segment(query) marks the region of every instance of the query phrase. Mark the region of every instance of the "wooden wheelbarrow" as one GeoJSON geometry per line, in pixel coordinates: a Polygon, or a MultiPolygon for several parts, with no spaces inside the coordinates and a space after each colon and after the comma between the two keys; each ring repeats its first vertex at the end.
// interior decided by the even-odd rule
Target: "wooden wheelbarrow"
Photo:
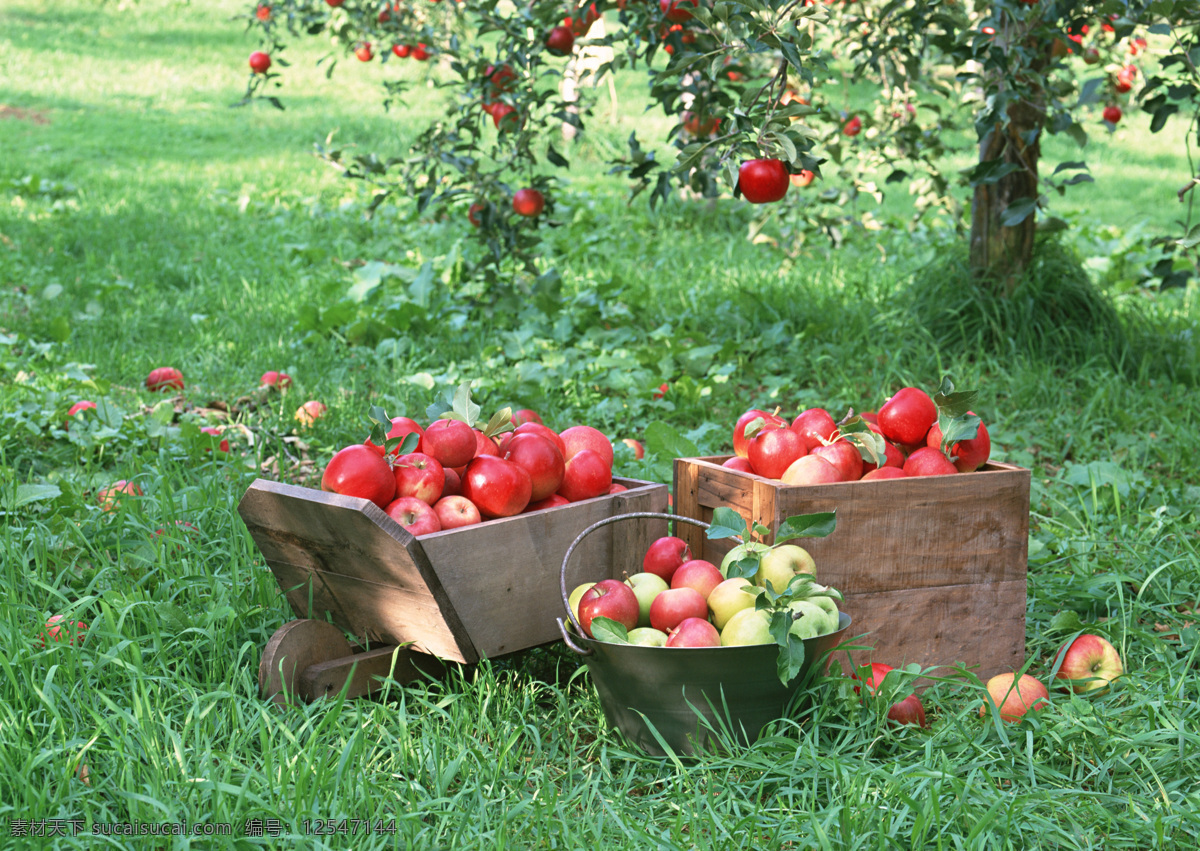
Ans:
{"type": "MultiPolygon", "coordinates": [[[[561,640],[556,619],[563,614],[558,578],[565,552],[578,534],[599,520],[619,514],[666,511],[668,486],[629,479],[615,479],[628,490],[562,506],[415,537],[368,500],[258,479],[248,488],[237,509],[297,617],[277,630],[264,648],[259,667],[260,694],[277,702],[307,701],[344,691],[351,698],[377,692],[388,678],[401,684],[441,669],[442,661],[473,663],[561,640]]],[[[666,534],[666,522],[590,535],[573,559],[571,585],[640,572],[644,553],[653,539],[666,534]]]]}

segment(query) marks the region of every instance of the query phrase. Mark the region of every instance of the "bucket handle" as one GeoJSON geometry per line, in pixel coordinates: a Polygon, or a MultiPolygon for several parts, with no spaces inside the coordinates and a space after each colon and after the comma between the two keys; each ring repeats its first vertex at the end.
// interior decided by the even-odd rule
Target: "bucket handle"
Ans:
{"type": "MultiPolygon", "coordinates": [[[[708,529],[710,524],[691,518],[673,514],[653,512],[635,512],[616,515],[600,520],[586,528],[578,535],[568,548],[565,554],[560,572],[560,587],[561,597],[568,616],[577,634],[583,635],[583,629],[569,603],[569,596],[566,586],[566,572],[569,561],[576,548],[588,534],[600,528],[622,520],[637,519],[659,519],[685,523],[708,529]]],[[[565,644],[575,653],[586,656],[595,652],[591,648],[580,648],[572,638],[561,616],[556,619],[565,644]]]]}

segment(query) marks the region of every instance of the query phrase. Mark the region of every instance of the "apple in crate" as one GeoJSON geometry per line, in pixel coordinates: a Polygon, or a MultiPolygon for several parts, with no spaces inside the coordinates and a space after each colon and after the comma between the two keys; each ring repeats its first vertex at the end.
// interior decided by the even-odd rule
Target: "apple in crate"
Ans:
{"type": "Polygon", "coordinates": [[[462,495],[474,503],[484,517],[493,518],[513,516],[522,512],[529,503],[532,490],[532,481],[527,471],[518,465],[496,456],[485,455],[476,458],[470,462],[462,478],[462,495]]]}
{"type": "Polygon", "coordinates": [[[831,484],[843,481],[841,474],[835,466],[826,459],[816,455],[806,455],[799,458],[784,471],[780,478],[785,484],[794,485],[808,485],[831,484]]]}
{"type": "Polygon", "coordinates": [[[367,499],[384,509],[393,501],[396,490],[396,480],[391,467],[380,455],[364,444],[353,444],[336,452],[322,474],[321,487],[325,491],[367,499]]]}
{"type": "Polygon", "coordinates": [[[632,588],[618,580],[609,579],[598,582],[582,594],[578,606],[578,618],[583,629],[588,637],[593,637],[590,628],[593,618],[600,617],[608,618],[621,624],[628,630],[637,628],[639,614],[639,601],[632,588]]]}
{"type": "Polygon", "coordinates": [[[803,573],[816,578],[816,563],[809,552],[799,545],[783,544],[772,548],[762,556],[759,568],[754,577],[755,584],[766,589],[768,581],[775,593],[782,593],[791,583],[796,576],[803,573]]]}
{"type": "Polygon", "coordinates": [[[1055,678],[1060,685],[1069,686],[1078,694],[1095,691],[1101,693],[1109,688],[1109,684],[1124,673],[1123,663],[1115,647],[1103,637],[1086,633],[1079,636],[1069,645],[1065,645],[1058,650],[1054,662],[1060,665],[1055,678]]]}
{"type": "Polygon", "coordinates": [[[807,455],[807,448],[803,438],[785,426],[777,426],[759,432],[748,444],[749,461],[755,473],[768,478],[779,479],[798,458],[807,455]]]}
{"type": "Polygon", "coordinates": [[[393,468],[397,497],[415,497],[433,506],[442,497],[446,479],[443,467],[436,459],[422,453],[415,452],[398,458],[393,468]]]}
{"type": "Polygon", "coordinates": [[[884,436],[895,443],[909,445],[924,444],[930,428],[937,422],[938,416],[936,405],[931,397],[921,389],[913,387],[905,387],[898,391],[878,411],[878,424],[884,436]]]}
{"type": "Polygon", "coordinates": [[[832,464],[838,471],[843,482],[856,481],[860,479],[863,473],[864,463],[862,455],[858,448],[845,439],[840,439],[831,443],[817,446],[811,450],[810,454],[824,459],[832,464]]]}
{"type": "MultiPolygon", "coordinates": [[[[985,424],[981,421],[975,438],[956,442],[950,448],[950,456],[956,459],[952,462],[959,472],[973,472],[986,463],[990,455],[990,438],[985,424]]],[[[939,426],[935,423],[931,428],[927,437],[927,445],[931,447],[940,448],[942,442],[943,434],[939,426]]],[[[974,414],[968,411],[969,416],[974,414]]]]}
{"type": "Polygon", "coordinates": [[[478,509],[471,501],[460,495],[443,496],[433,506],[435,512],[441,525],[442,531],[482,523],[482,517],[478,509]]]}
{"type": "Polygon", "coordinates": [[[606,494],[612,483],[612,472],[611,461],[607,461],[596,451],[589,449],[581,449],[570,456],[566,462],[562,482],[558,490],[560,494],[571,502],[577,502],[606,494]]]}
{"type": "Polygon", "coordinates": [[[801,436],[804,441],[809,452],[818,447],[825,445],[837,431],[837,426],[831,415],[823,408],[812,408],[801,412],[790,426],[791,430],[801,436]]]}
{"type": "Polygon", "coordinates": [[[639,601],[639,612],[638,627],[650,627],[650,606],[659,593],[666,591],[669,587],[666,581],[656,574],[645,572],[641,572],[630,577],[625,581],[633,590],[639,601]]]}
{"type": "Polygon", "coordinates": [[[503,458],[524,468],[530,475],[532,487],[530,501],[539,501],[555,494],[563,483],[565,472],[565,462],[562,453],[555,443],[544,437],[533,434],[514,435],[508,442],[503,458]]]}
{"type": "Polygon", "coordinates": [[[677,569],[671,577],[670,588],[691,587],[706,599],[724,579],[718,567],[710,562],[700,559],[694,559],[686,562],[677,569]]]}
{"type": "Polygon", "coordinates": [[[711,620],[719,630],[723,630],[732,617],[742,610],[753,609],[757,595],[757,587],[742,576],[724,580],[714,588],[707,598],[707,603],[712,615],[711,620]]]}
{"type": "Polygon", "coordinates": [[[774,414],[758,409],[750,409],[741,415],[736,422],[733,432],[732,441],[735,455],[741,458],[748,459],[748,441],[745,435],[746,427],[756,419],[761,418],[765,421],[762,429],[783,427],[787,425],[786,421],[774,414]]]}
{"type": "Polygon", "coordinates": [[[519,435],[534,434],[544,437],[554,443],[563,455],[564,461],[567,460],[567,451],[565,443],[560,435],[552,429],[540,423],[534,422],[527,422],[520,425],[512,432],[502,436],[501,450],[506,449],[507,445],[504,441],[506,439],[510,440],[519,435]]]}
{"type": "Polygon", "coordinates": [[[668,633],[668,638],[665,646],[669,648],[688,648],[717,647],[721,646],[721,638],[715,627],[704,617],[691,617],[684,620],[668,633]]]}
{"type": "Polygon", "coordinates": [[[457,468],[467,464],[476,456],[477,442],[474,430],[464,422],[451,419],[441,419],[435,421],[425,428],[416,451],[434,458],[445,467],[457,468]]]}
{"type": "Polygon", "coordinates": [[[661,592],[654,598],[650,608],[650,622],[652,627],[668,633],[685,620],[691,618],[707,619],[708,608],[704,597],[693,588],[682,587],[669,589],[661,592]]]}
{"type": "Polygon", "coordinates": [[[902,468],[906,475],[912,477],[947,475],[959,473],[957,469],[940,449],[932,446],[922,446],[909,455],[902,468]]]}
{"type": "Polygon", "coordinates": [[[690,548],[687,542],[675,536],[665,536],[654,541],[647,550],[643,560],[643,570],[658,575],[669,584],[675,571],[685,562],[692,559],[690,548]]]}
{"type": "Polygon", "coordinates": [[[385,509],[385,513],[414,536],[422,535],[440,531],[442,527],[434,508],[427,503],[415,497],[400,497],[389,504],[385,509]]]}
{"type": "Polygon", "coordinates": [[[1007,722],[1016,722],[1029,712],[1039,710],[1047,706],[1048,691],[1044,684],[1030,675],[1021,675],[1018,680],[1017,673],[1003,673],[990,678],[986,685],[989,698],[982,703],[979,709],[979,714],[981,718],[989,713],[992,704],[999,708],[1001,718],[1007,722]]]}
{"type": "Polygon", "coordinates": [[[612,444],[604,433],[587,425],[577,425],[564,430],[560,435],[564,445],[564,459],[568,462],[580,452],[586,450],[590,450],[596,453],[610,470],[613,464],[614,454],[612,444]]]}

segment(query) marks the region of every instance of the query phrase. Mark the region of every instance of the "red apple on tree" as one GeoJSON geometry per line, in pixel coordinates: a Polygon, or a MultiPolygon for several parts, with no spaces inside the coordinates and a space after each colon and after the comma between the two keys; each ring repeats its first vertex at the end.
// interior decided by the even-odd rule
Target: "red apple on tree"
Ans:
{"type": "Polygon", "coordinates": [[[639,614],[639,600],[631,587],[615,579],[607,579],[599,582],[583,593],[578,605],[578,618],[583,631],[588,637],[592,637],[591,624],[596,617],[604,617],[620,623],[628,630],[637,628],[639,614]]]}
{"type": "Polygon", "coordinates": [[[692,19],[693,15],[689,7],[695,8],[699,5],[698,0],[660,0],[660,9],[664,17],[669,21],[673,23],[682,23],[692,19]]]}
{"type": "Polygon", "coordinates": [[[1103,120],[1111,124],[1115,125],[1120,122],[1123,115],[1122,111],[1119,106],[1112,104],[1105,107],[1102,114],[1103,120]]]}
{"type": "Polygon", "coordinates": [[[381,508],[386,508],[395,496],[396,482],[390,465],[372,449],[362,444],[354,444],[337,451],[322,473],[321,488],[326,491],[370,500],[381,508]]]}
{"type": "Polygon", "coordinates": [[[559,25],[551,29],[545,38],[545,46],[550,53],[557,56],[566,56],[571,53],[574,45],[575,36],[570,27],[559,25]]]}
{"type": "Polygon", "coordinates": [[[842,132],[844,136],[853,137],[860,134],[862,127],[862,121],[858,116],[854,116],[843,124],[842,132]]]}
{"type": "Polygon", "coordinates": [[[789,173],[786,166],[781,160],[772,158],[762,158],[744,161],[739,168],[738,185],[744,198],[748,201],[756,204],[777,202],[785,196],[790,185],[789,173]]]}
{"type": "Polygon", "coordinates": [[[249,59],[249,66],[254,73],[259,74],[265,74],[271,65],[271,61],[270,57],[267,53],[260,51],[255,51],[250,54],[249,59]]]}
{"type": "Polygon", "coordinates": [[[482,517],[476,506],[469,500],[459,495],[443,496],[433,507],[442,529],[447,530],[475,524],[482,522],[482,517]]]}
{"type": "Polygon", "coordinates": [[[532,218],[538,216],[544,210],[545,200],[541,192],[532,188],[524,188],[519,190],[514,194],[512,204],[513,210],[519,215],[532,218]]]}
{"type": "Polygon", "coordinates": [[[372,47],[369,43],[365,43],[358,46],[354,51],[355,56],[362,62],[369,62],[373,57],[372,47]]]}

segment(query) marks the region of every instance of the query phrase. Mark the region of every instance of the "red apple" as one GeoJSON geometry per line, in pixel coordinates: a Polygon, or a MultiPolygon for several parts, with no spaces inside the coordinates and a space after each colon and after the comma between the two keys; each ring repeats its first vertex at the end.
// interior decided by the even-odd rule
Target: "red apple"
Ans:
{"type": "Polygon", "coordinates": [[[452,419],[438,419],[425,428],[418,445],[417,451],[435,458],[445,467],[456,468],[468,464],[475,456],[477,449],[477,442],[474,430],[464,422],[452,419]]]}
{"type": "MultiPolygon", "coordinates": [[[[870,674],[864,679],[859,677],[857,671],[851,673],[851,679],[862,682],[867,686],[869,693],[873,693],[880,686],[887,674],[893,670],[893,667],[884,663],[872,663],[870,666],[870,674]]],[[[860,690],[859,686],[854,686],[854,693],[858,694],[860,690]]]]}
{"type": "Polygon", "coordinates": [[[443,496],[433,506],[442,530],[447,530],[475,524],[482,522],[482,517],[478,509],[470,500],[458,495],[443,496]]]}
{"type": "Polygon", "coordinates": [[[532,490],[532,482],[528,472],[518,465],[495,456],[485,455],[474,459],[468,465],[462,480],[462,494],[476,505],[484,517],[491,518],[512,516],[521,513],[529,503],[532,490]]]}
{"type": "Polygon", "coordinates": [[[583,449],[566,461],[562,482],[557,492],[573,503],[605,494],[612,483],[611,463],[607,462],[596,452],[590,449],[583,449]]]}
{"type": "Polygon", "coordinates": [[[367,499],[383,509],[395,498],[396,482],[389,464],[377,453],[363,444],[353,444],[336,452],[322,474],[321,490],[367,499]]]}
{"type": "Polygon", "coordinates": [[[625,438],[621,441],[634,452],[635,458],[640,460],[644,458],[644,447],[639,441],[629,438],[625,438]]]}
{"type": "Polygon", "coordinates": [[[815,178],[815,173],[810,170],[803,169],[799,172],[791,175],[790,178],[792,185],[801,188],[809,186],[815,178]]]}
{"type": "Polygon", "coordinates": [[[392,50],[395,55],[400,58],[408,58],[412,51],[412,46],[407,44],[394,44],[392,50]]]}
{"type": "Polygon", "coordinates": [[[852,137],[856,136],[861,132],[862,126],[862,121],[857,115],[845,122],[842,129],[842,133],[847,136],[852,137]]]}
{"type": "Polygon", "coordinates": [[[596,617],[604,617],[622,624],[627,630],[636,628],[639,616],[639,601],[632,588],[620,581],[613,579],[607,579],[596,583],[583,594],[578,605],[578,618],[585,634],[592,638],[591,623],[596,617]]]}
{"type": "Polygon", "coordinates": [[[418,43],[411,51],[411,57],[417,61],[426,61],[430,55],[426,44],[422,43],[418,43]]]}
{"type": "Polygon", "coordinates": [[[703,595],[691,587],[680,587],[661,591],[654,599],[650,607],[650,623],[653,628],[668,633],[687,618],[695,618],[706,619],[708,614],[707,604],[703,595]]]}
{"type": "Polygon", "coordinates": [[[568,56],[572,51],[575,37],[570,27],[560,25],[551,29],[545,38],[545,46],[550,53],[557,56],[568,56]]]}
{"type": "Polygon", "coordinates": [[[317,400],[309,400],[301,405],[295,413],[294,418],[303,426],[310,426],[319,418],[323,416],[327,409],[323,403],[317,400]]]}
{"type": "Polygon", "coordinates": [[[288,389],[293,383],[292,377],[288,374],[283,372],[272,370],[264,372],[260,380],[260,387],[267,387],[282,391],[288,389]]]}
{"type": "Polygon", "coordinates": [[[748,201],[756,204],[777,202],[785,196],[791,184],[786,166],[780,159],[764,158],[744,161],[739,168],[738,185],[744,198],[748,201]]]}
{"type": "Polygon", "coordinates": [[[941,450],[932,446],[923,446],[912,453],[906,460],[902,469],[909,477],[930,476],[956,474],[958,471],[941,450]]]}
{"type": "Polygon", "coordinates": [[[515,435],[507,444],[504,458],[524,468],[530,475],[532,486],[530,501],[540,501],[556,493],[565,480],[565,463],[562,454],[554,443],[544,437],[533,434],[515,435]]]}
{"type": "Polygon", "coordinates": [[[607,495],[611,495],[627,491],[629,489],[625,486],[614,482],[609,488],[606,492],[607,495]]]}
{"type": "Polygon", "coordinates": [[[596,452],[608,466],[612,466],[614,457],[612,443],[600,430],[584,425],[576,425],[568,428],[561,432],[560,436],[563,442],[563,453],[565,461],[570,461],[579,451],[587,449],[596,452]]]}
{"type": "Polygon", "coordinates": [[[557,432],[541,423],[535,422],[526,422],[516,427],[515,431],[504,434],[500,448],[503,452],[507,445],[503,442],[504,438],[510,439],[520,434],[535,434],[546,438],[555,443],[564,457],[564,461],[568,460],[567,445],[557,432]]]}
{"type": "MultiPolygon", "coordinates": [[[[97,409],[97,404],[91,401],[83,400],[75,403],[68,409],[67,416],[72,418],[82,411],[97,409]]],[[[64,422],[64,429],[69,429],[70,420],[64,422]]]]}
{"type": "MultiPolygon", "coordinates": [[[[953,459],[954,465],[959,472],[973,472],[986,463],[990,455],[990,438],[985,425],[981,420],[976,438],[955,442],[950,449],[950,455],[953,459]]],[[[941,448],[943,433],[936,422],[931,428],[927,437],[927,446],[941,448]]]]}
{"type": "Polygon", "coordinates": [[[1056,678],[1059,684],[1071,687],[1075,693],[1095,692],[1099,694],[1107,690],[1110,684],[1124,673],[1123,663],[1115,647],[1103,637],[1086,633],[1079,636],[1069,645],[1063,645],[1056,654],[1055,661],[1059,666],[1056,678]]]}
{"type": "Polygon", "coordinates": [[[858,448],[843,438],[826,445],[819,446],[811,450],[810,454],[823,458],[831,463],[840,472],[842,481],[857,481],[862,477],[864,464],[862,456],[858,448]]]}
{"type": "Polygon", "coordinates": [[[799,458],[788,467],[780,478],[785,483],[791,485],[806,485],[829,484],[843,481],[841,474],[836,467],[827,460],[816,455],[807,455],[799,458]]]}
{"type": "MultiPolygon", "coordinates": [[[[221,437],[222,431],[218,428],[209,426],[199,428],[201,433],[216,437],[221,437]]],[[[230,447],[228,439],[222,437],[218,445],[219,451],[226,453],[230,452],[230,447]]]]}
{"type": "Polygon", "coordinates": [[[545,208],[545,199],[541,192],[532,188],[524,188],[517,191],[513,196],[512,207],[517,214],[526,217],[537,217],[545,208]]]}
{"type": "Polygon", "coordinates": [[[414,497],[400,497],[386,506],[385,513],[410,533],[415,536],[441,531],[439,516],[432,506],[425,502],[414,497]]]}
{"type": "Polygon", "coordinates": [[[733,432],[733,446],[735,455],[744,458],[748,458],[748,440],[745,436],[746,427],[754,420],[761,417],[764,421],[762,429],[775,428],[787,425],[786,421],[774,414],[757,409],[751,409],[740,415],[736,423],[733,432]]]}
{"type": "Polygon", "coordinates": [[[52,616],[48,619],[42,632],[39,637],[41,646],[45,647],[47,639],[55,643],[64,641],[70,646],[74,646],[78,643],[82,644],[89,626],[83,621],[71,622],[62,614],[52,616]]]}
{"type": "Polygon", "coordinates": [[[928,432],[937,420],[937,407],[928,394],[918,388],[906,387],[900,390],[883,405],[878,414],[878,424],[884,436],[888,439],[899,444],[924,444],[928,432]]]}
{"type": "Polygon", "coordinates": [[[670,581],[670,588],[690,587],[699,592],[706,601],[711,593],[725,578],[717,566],[708,561],[699,559],[693,559],[684,563],[674,572],[670,581]]]}
{"type": "Polygon", "coordinates": [[[688,543],[680,538],[673,536],[665,536],[654,541],[647,550],[643,560],[643,571],[656,574],[669,584],[675,571],[684,563],[692,559],[692,555],[688,543]]]}
{"type": "Polygon", "coordinates": [[[142,496],[142,490],[135,482],[124,480],[119,480],[107,487],[100,490],[97,494],[97,499],[103,511],[107,512],[117,509],[123,496],[127,495],[142,496]]]}
{"type": "Polygon", "coordinates": [[[749,461],[754,472],[758,475],[774,479],[780,478],[793,462],[805,455],[807,451],[804,440],[800,435],[786,427],[781,426],[760,431],[748,444],[749,461]]]}
{"type": "Polygon", "coordinates": [[[1120,107],[1116,105],[1110,105],[1105,107],[1102,114],[1103,120],[1114,125],[1120,122],[1121,118],[1123,117],[1123,113],[1120,107]]]}
{"type": "Polygon", "coordinates": [[[151,371],[145,381],[145,385],[148,390],[159,392],[166,392],[172,389],[182,390],[184,386],[184,380],[182,374],[178,369],[171,367],[160,367],[151,371]]]}
{"type": "Polygon", "coordinates": [[[250,54],[249,59],[249,66],[254,73],[259,74],[265,74],[271,65],[271,61],[270,57],[267,53],[260,51],[255,51],[250,54]]]}
{"type": "MultiPolygon", "coordinates": [[[[411,433],[415,433],[419,439],[423,434],[423,429],[416,421],[406,417],[401,416],[391,418],[391,425],[386,435],[387,440],[398,438],[402,439],[411,433]]],[[[369,438],[364,443],[381,455],[385,454],[383,447],[376,446],[369,438]]],[[[390,454],[394,456],[398,455],[400,450],[399,444],[392,449],[390,454]]]]}
{"type": "Polygon", "coordinates": [[[803,438],[808,452],[822,445],[831,440],[838,429],[834,420],[827,410],[820,408],[810,408],[797,415],[790,428],[803,438]]]}
{"type": "Polygon", "coordinates": [[[414,497],[432,506],[442,498],[445,485],[445,473],[441,464],[435,459],[422,453],[415,452],[400,457],[396,460],[393,469],[397,497],[414,497]]]}
{"type": "Polygon", "coordinates": [[[863,481],[902,478],[908,478],[908,474],[901,468],[889,466],[877,468],[864,474],[861,479],[863,481]]]}
{"type": "Polygon", "coordinates": [[[443,468],[443,472],[445,477],[445,483],[443,489],[443,497],[461,495],[461,477],[457,471],[452,468],[443,468]]]}
{"type": "Polygon", "coordinates": [[[753,473],[753,468],[748,459],[736,455],[723,462],[721,466],[741,472],[749,473],[753,473]]]}
{"type": "MultiPolygon", "coordinates": [[[[895,444],[884,438],[884,467],[902,468],[906,456],[895,444]]],[[[873,462],[864,460],[863,465],[864,476],[876,469],[877,465],[873,462]]],[[[876,424],[868,422],[868,425],[872,431],[882,437],[882,433],[876,424]]]]}
{"type": "Polygon", "coordinates": [[[369,62],[373,57],[372,46],[368,43],[364,43],[357,47],[354,51],[356,58],[363,62],[369,62]]]}
{"type": "Polygon", "coordinates": [[[925,729],[927,725],[923,704],[915,693],[906,698],[893,704],[888,710],[887,717],[890,722],[897,725],[914,725],[925,729]]]}
{"type": "Polygon", "coordinates": [[[721,646],[720,634],[712,624],[704,617],[691,617],[684,620],[668,633],[668,638],[665,646],[669,648],[686,648],[717,647],[721,646]]]}
{"type": "Polygon", "coordinates": [[[539,414],[530,409],[519,409],[512,414],[511,420],[515,428],[525,423],[531,422],[542,425],[543,421],[539,414]]]}
{"type": "Polygon", "coordinates": [[[1048,690],[1040,681],[1029,675],[1021,675],[1018,681],[1016,673],[1003,673],[993,677],[985,684],[990,698],[982,703],[979,709],[979,716],[983,717],[990,712],[990,704],[999,707],[1001,719],[1007,722],[1019,721],[1027,712],[1040,710],[1047,706],[1048,690]]]}
{"type": "Polygon", "coordinates": [[[569,500],[559,494],[555,493],[541,500],[535,502],[531,502],[526,508],[525,512],[538,511],[550,508],[558,507],[571,504],[569,500]]]}
{"type": "Polygon", "coordinates": [[[698,0],[660,0],[660,11],[669,22],[676,23],[682,23],[688,21],[693,17],[692,13],[688,7],[696,8],[699,5],[698,0]]]}

